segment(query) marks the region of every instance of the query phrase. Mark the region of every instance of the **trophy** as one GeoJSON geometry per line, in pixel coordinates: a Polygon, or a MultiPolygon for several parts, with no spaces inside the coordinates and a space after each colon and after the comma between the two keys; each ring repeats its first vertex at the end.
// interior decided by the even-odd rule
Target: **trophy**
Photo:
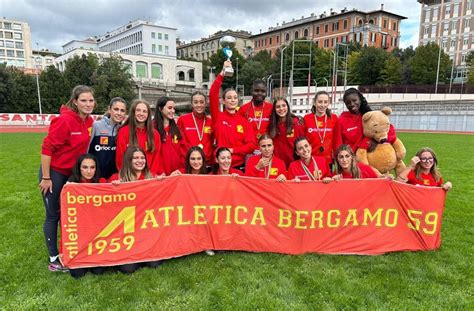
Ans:
{"type": "MultiPolygon", "coordinates": [[[[234,37],[230,36],[224,36],[219,40],[219,44],[223,47],[223,51],[224,55],[227,59],[229,62],[232,55],[232,50],[230,46],[231,44],[235,44],[236,40],[234,37]]],[[[233,68],[231,67],[225,67],[224,70],[224,76],[228,77],[232,77],[234,72],[233,68]]]]}

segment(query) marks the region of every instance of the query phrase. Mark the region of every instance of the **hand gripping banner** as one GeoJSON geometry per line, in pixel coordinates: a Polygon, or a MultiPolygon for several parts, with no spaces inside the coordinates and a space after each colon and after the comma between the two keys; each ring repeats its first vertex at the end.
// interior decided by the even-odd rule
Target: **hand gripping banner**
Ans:
{"type": "Polygon", "coordinates": [[[184,175],[160,179],[118,184],[66,184],[61,195],[61,248],[63,264],[71,268],[117,265],[126,263],[150,261],[182,256],[210,249],[217,250],[240,250],[254,252],[270,252],[290,254],[317,253],[374,255],[396,251],[434,250],[440,247],[440,232],[446,192],[440,188],[413,186],[384,179],[332,181],[329,185],[318,182],[289,182],[279,183],[274,180],[225,176],[207,176],[184,175]]]}

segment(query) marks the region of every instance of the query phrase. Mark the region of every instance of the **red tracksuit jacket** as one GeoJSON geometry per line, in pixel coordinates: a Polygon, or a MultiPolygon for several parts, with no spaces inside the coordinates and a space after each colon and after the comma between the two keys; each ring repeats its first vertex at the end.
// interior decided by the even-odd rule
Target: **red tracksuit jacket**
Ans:
{"type": "Polygon", "coordinates": [[[294,155],[293,157],[294,149],[294,143],[295,139],[301,136],[304,136],[304,126],[300,124],[299,118],[293,118],[293,128],[291,133],[287,134],[286,126],[285,123],[279,123],[279,133],[273,138],[274,150],[274,155],[284,161],[287,167],[289,167],[290,163],[294,161],[294,155]]]}
{"type": "Polygon", "coordinates": [[[169,132],[169,126],[165,127],[166,137],[165,141],[162,142],[160,153],[161,162],[161,166],[160,173],[163,172],[167,175],[169,175],[174,171],[180,168],[184,167],[184,158],[181,151],[184,149],[182,145],[182,139],[178,140],[176,136],[172,137],[169,132]]]}
{"type": "Polygon", "coordinates": [[[315,114],[311,113],[304,116],[305,131],[305,135],[312,147],[312,155],[324,157],[328,163],[332,163],[333,159],[333,155],[336,149],[341,143],[341,137],[338,133],[338,119],[335,114],[331,114],[331,117],[326,117],[324,116],[315,118],[315,114]],[[324,150],[320,151],[321,146],[324,150]],[[318,123],[316,126],[316,119],[318,123]]]}
{"type": "Polygon", "coordinates": [[[214,155],[212,125],[212,119],[208,116],[198,116],[194,114],[197,126],[197,129],[193,119],[193,111],[192,113],[181,115],[178,120],[177,124],[183,137],[182,140],[182,145],[183,149],[182,151],[184,160],[187,151],[192,147],[201,144],[203,145],[203,150],[205,154],[207,163],[215,163],[214,155]],[[199,136],[203,132],[202,141],[199,140],[199,136]]]}
{"type": "Polygon", "coordinates": [[[257,139],[263,134],[268,133],[268,129],[273,105],[272,103],[266,101],[260,106],[256,106],[252,107],[252,100],[241,106],[241,108],[237,111],[240,115],[247,119],[252,126],[257,139]],[[260,128],[257,127],[260,123],[260,128]],[[261,117],[261,123],[259,122],[261,117]]]}
{"type": "Polygon", "coordinates": [[[281,174],[286,175],[286,166],[284,162],[280,159],[274,156],[272,157],[271,167],[266,167],[260,170],[256,168],[257,163],[261,160],[261,155],[257,155],[250,157],[247,163],[245,172],[245,176],[264,178],[269,177],[269,179],[273,179],[277,178],[281,174]]]}
{"type": "Polygon", "coordinates": [[[41,154],[51,156],[51,169],[52,169],[64,175],[69,176],[72,172],[72,168],[75,164],[79,156],[87,152],[89,143],[91,138],[93,119],[89,116],[84,120],[75,112],[67,106],[61,106],[60,111],[60,116],[52,120],[48,131],[48,135],[43,139],[41,154]]]}
{"type": "Polygon", "coordinates": [[[252,127],[247,120],[238,113],[232,114],[227,111],[221,112],[219,110],[219,90],[222,83],[223,77],[219,74],[211,87],[209,95],[211,116],[213,125],[214,137],[216,138],[218,147],[222,147],[233,148],[232,161],[232,166],[239,166],[243,164],[246,155],[252,153],[257,147],[255,137],[256,137],[252,127]]]}

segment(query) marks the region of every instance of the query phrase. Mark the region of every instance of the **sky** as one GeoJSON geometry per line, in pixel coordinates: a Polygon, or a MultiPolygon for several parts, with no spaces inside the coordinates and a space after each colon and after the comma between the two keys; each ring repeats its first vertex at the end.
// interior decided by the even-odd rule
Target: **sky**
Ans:
{"type": "MultiPolygon", "coordinates": [[[[328,6],[327,1],[296,0],[219,0],[215,1],[203,0],[190,1],[177,0],[52,0],[0,0],[0,16],[11,19],[27,22],[31,29],[33,49],[48,49],[55,52],[62,52],[62,45],[72,40],[80,40],[97,35],[101,35],[136,19],[145,19],[162,26],[177,28],[177,36],[183,41],[199,40],[221,30],[246,30],[256,34],[284,21],[288,22],[295,18],[308,17],[312,13],[318,15],[332,8],[338,12],[345,7],[349,9],[356,8],[363,11],[378,10],[384,1],[362,0],[355,1],[341,0],[332,0],[328,6]]],[[[401,36],[400,47],[417,46],[421,5],[415,0],[393,0],[383,5],[385,10],[409,18],[401,22],[401,36]]]]}

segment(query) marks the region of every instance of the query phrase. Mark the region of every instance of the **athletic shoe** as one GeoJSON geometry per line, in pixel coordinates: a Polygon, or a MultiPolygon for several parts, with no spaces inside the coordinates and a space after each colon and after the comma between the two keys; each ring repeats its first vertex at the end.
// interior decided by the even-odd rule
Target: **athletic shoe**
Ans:
{"type": "Polygon", "coordinates": [[[205,253],[210,256],[214,256],[215,254],[216,253],[212,250],[206,250],[205,253]]]}
{"type": "Polygon", "coordinates": [[[63,266],[59,260],[60,259],[56,259],[54,262],[50,262],[48,266],[49,271],[54,272],[68,272],[69,270],[69,269],[63,266]]]}

